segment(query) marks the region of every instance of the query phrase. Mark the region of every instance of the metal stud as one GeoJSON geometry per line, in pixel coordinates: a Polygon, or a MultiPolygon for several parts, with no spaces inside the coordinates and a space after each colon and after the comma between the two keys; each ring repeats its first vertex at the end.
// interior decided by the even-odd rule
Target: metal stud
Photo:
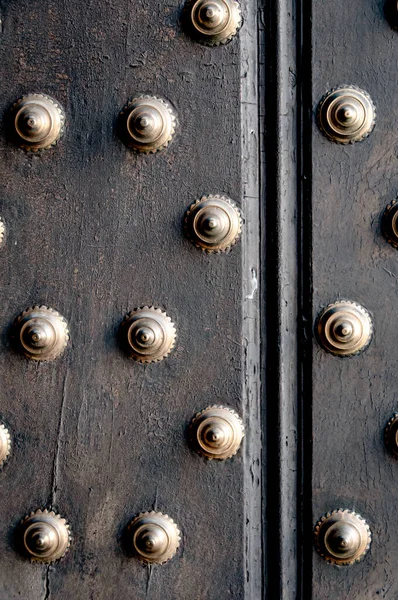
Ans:
{"type": "Polygon", "coordinates": [[[0,469],[8,459],[11,452],[11,437],[9,431],[3,423],[0,423],[0,469]]]}
{"type": "Polygon", "coordinates": [[[52,511],[39,509],[24,518],[21,523],[21,539],[23,546],[23,551],[32,561],[36,561],[44,563],[51,563],[63,558],[70,546],[71,540],[70,527],[64,518],[52,511]]]}
{"type": "Polygon", "coordinates": [[[230,408],[223,406],[216,405],[208,407],[199,413],[192,419],[190,429],[190,437],[192,445],[197,452],[209,459],[224,460],[230,458],[236,454],[241,444],[244,434],[244,427],[242,421],[237,413],[230,408]]]}
{"type": "Polygon", "coordinates": [[[183,22],[186,29],[193,39],[202,44],[209,46],[215,46],[228,43],[237,33],[242,24],[242,20],[241,11],[239,3],[234,0],[187,0],[183,13],[183,22]]]}
{"type": "Polygon", "coordinates": [[[0,247],[4,244],[5,240],[5,226],[4,222],[0,217],[0,247]]]}
{"type": "Polygon", "coordinates": [[[398,0],[386,0],[384,7],[384,11],[386,16],[389,23],[392,28],[397,30],[398,28],[398,0]]]}
{"type": "Polygon", "coordinates": [[[122,138],[126,145],[135,150],[142,153],[153,153],[162,150],[168,146],[172,139],[175,132],[176,122],[176,117],[170,105],[163,99],[147,95],[143,95],[134,99],[126,105],[120,114],[120,129],[122,138]]]}
{"type": "Polygon", "coordinates": [[[139,362],[144,363],[158,362],[165,358],[170,352],[175,345],[176,335],[176,330],[170,318],[159,308],[145,306],[128,313],[121,325],[121,340],[123,345],[130,357],[139,362]]]}
{"type": "Polygon", "coordinates": [[[314,530],[315,544],[317,551],[327,562],[339,565],[350,565],[360,561],[366,554],[370,547],[371,539],[371,533],[369,527],[366,522],[359,514],[347,509],[337,509],[321,517],[314,530]]]}
{"type": "Polygon", "coordinates": [[[384,434],[385,444],[389,452],[396,458],[398,458],[398,413],[395,413],[390,419],[385,428],[384,434]]]}
{"type": "Polygon", "coordinates": [[[241,233],[242,221],[240,210],[236,206],[231,199],[225,196],[217,195],[212,195],[208,196],[204,196],[191,205],[186,212],[184,223],[186,235],[194,245],[209,253],[224,252],[228,251],[239,239],[241,233]]]}
{"type": "Polygon", "coordinates": [[[151,564],[162,564],[174,557],[181,541],[180,532],[175,523],[170,517],[159,512],[152,511],[141,513],[135,517],[128,526],[127,531],[128,543],[132,552],[137,558],[143,562],[151,564]]]}
{"type": "Polygon", "coordinates": [[[30,359],[38,361],[51,361],[58,357],[64,350],[69,339],[69,333],[67,323],[63,316],[56,311],[45,306],[33,306],[20,314],[16,319],[14,323],[15,336],[18,349],[22,352],[30,359]]]}
{"type": "Polygon", "coordinates": [[[364,351],[369,345],[372,339],[373,333],[373,325],[371,317],[369,313],[363,306],[351,301],[341,300],[327,306],[320,314],[317,319],[316,330],[319,341],[325,350],[337,356],[354,356],[364,351]]]}
{"type": "Polygon", "coordinates": [[[383,234],[386,239],[394,248],[398,249],[398,200],[393,200],[386,208],[383,214],[382,221],[382,230],[383,234]]]}
{"type": "Polygon", "coordinates": [[[55,145],[62,135],[64,130],[65,118],[63,110],[57,101],[50,97],[44,94],[30,94],[23,97],[17,101],[13,108],[15,116],[14,120],[15,130],[19,145],[27,150],[34,152],[41,150],[45,150],[55,145]]]}
{"type": "Polygon", "coordinates": [[[347,85],[343,85],[329,91],[321,100],[318,107],[318,123],[321,130],[331,141],[342,144],[351,144],[355,142],[361,141],[369,135],[374,128],[376,116],[376,109],[368,93],[354,86],[347,85]]]}

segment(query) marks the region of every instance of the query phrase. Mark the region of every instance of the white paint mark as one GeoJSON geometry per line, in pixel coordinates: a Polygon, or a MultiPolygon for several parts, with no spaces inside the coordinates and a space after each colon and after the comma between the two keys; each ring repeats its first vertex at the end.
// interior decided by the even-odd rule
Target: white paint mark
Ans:
{"type": "Polygon", "coordinates": [[[252,300],[254,300],[254,295],[258,288],[258,283],[256,271],[253,267],[251,270],[251,274],[252,276],[250,281],[251,289],[251,293],[245,297],[245,299],[252,300]]]}

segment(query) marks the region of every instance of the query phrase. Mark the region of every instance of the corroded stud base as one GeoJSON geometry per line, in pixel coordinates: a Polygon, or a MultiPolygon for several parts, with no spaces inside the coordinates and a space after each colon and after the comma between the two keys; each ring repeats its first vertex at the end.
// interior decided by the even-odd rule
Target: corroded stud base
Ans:
{"type": "Polygon", "coordinates": [[[182,20],[187,33],[196,41],[207,46],[216,46],[228,43],[238,32],[242,24],[242,17],[239,3],[234,0],[187,0],[183,12],[182,20]]]}
{"type": "Polygon", "coordinates": [[[62,108],[56,100],[44,94],[30,94],[19,99],[13,107],[15,131],[19,145],[27,150],[34,152],[48,149],[56,144],[63,134],[65,122],[65,116],[62,108]]]}
{"type": "Polygon", "coordinates": [[[224,460],[230,458],[236,454],[241,444],[244,434],[244,427],[242,421],[237,413],[229,407],[215,405],[207,408],[195,415],[191,422],[190,431],[190,436],[191,444],[197,452],[208,459],[224,460]]]}
{"type": "Polygon", "coordinates": [[[369,345],[372,339],[373,333],[373,325],[371,317],[368,311],[360,305],[351,301],[341,300],[327,306],[318,316],[316,326],[316,331],[318,339],[323,348],[334,355],[341,356],[354,356],[365,350],[369,345]]]}
{"type": "Polygon", "coordinates": [[[318,107],[318,123],[321,130],[331,141],[342,144],[350,144],[361,141],[367,137],[372,131],[375,125],[376,113],[375,107],[369,95],[363,90],[354,86],[347,85],[343,85],[329,91],[321,100],[318,107]]]}
{"type": "Polygon", "coordinates": [[[33,561],[47,563],[51,563],[61,559],[65,555],[69,548],[71,542],[70,527],[64,518],[52,511],[39,509],[24,518],[21,523],[21,534],[24,553],[33,561]]]}
{"type": "Polygon", "coordinates": [[[173,520],[167,515],[157,512],[152,511],[150,512],[141,513],[132,520],[127,529],[127,536],[130,549],[137,558],[143,562],[151,564],[162,564],[174,557],[181,541],[180,532],[173,520]]]}
{"type": "Polygon", "coordinates": [[[176,117],[170,105],[164,100],[160,98],[144,95],[134,99],[126,105],[120,114],[119,123],[120,135],[127,146],[141,153],[154,153],[167,147],[171,141],[175,132],[176,122],[176,117]]]}
{"type": "Polygon", "coordinates": [[[15,320],[14,325],[15,337],[17,348],[30,359],[40,361],[51,361],[58,357],[64,350],[67,345],[69,338],[69,334],[66,320],[56,311],[45,306],[34,306],[21,313],[15,320]]]}
{"type": "Polygon", "coordinates": [[[366,554],[370,548],[371,538],[371,533],[369,527],[364,519],[359,515],[354,512],[347,509],[339,509],[331,512],[322,517],[315,527],[314,534],[316,548],[318,552],[327,562],[339,565],[350,565],[360,561],[366,554]]]}
{"type": "Polygon", "coordinates": [[[390,419],[385,428],[384,435],[385,444],[388,451],[396,458],[398,458],[398,413],[395,413],[390,419]]]}

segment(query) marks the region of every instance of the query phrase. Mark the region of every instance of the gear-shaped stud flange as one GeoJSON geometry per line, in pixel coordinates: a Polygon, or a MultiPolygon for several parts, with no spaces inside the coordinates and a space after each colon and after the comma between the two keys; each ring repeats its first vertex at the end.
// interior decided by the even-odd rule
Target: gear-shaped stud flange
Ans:
{"type": "Polygon", "coordinates": [[[368,93],[358,87],[349,85],[341,85],[331,90],[324,95],[319,104],[317,112],[318,124],[321,130],[328,139],[339,144],[352,144],[364,140],[372,131],[375,125],[376,115],[376,109],[368,93]]]}
{"type": "Polygon", "coordinates": [[[394,248],[398,249],[398,200],[394,199],[391,203],[387,205],[382,217],[382,232],[384,236],[388,243],[392,245],[394,248]]]}
{"type": "Polygon", "coordinates": [[[33,561],[45,563],[52,563],[59,560],[64,557],[70,546],[71,540],[70,526],[64,518],[52,511],[38,509],[24,518],[21,523],[21,544],[23,553],[33,561]]]}
{"type": "Polygon", "coordinates": [[[123,140],[127,146],[141,153],[154,153],[167,147],[172,140],[176,126],[176,117],[172,108],[166,101],[160,98],[147,95],[143,95],[135,98],[124,107],[120,114],[120,132],[123,140]]]}
{"type": "Polygon", "coordinates": [[[235,245],[239,239],[242,227],[242,220],[240,211],[229,197],[218,195],[210,195],[202,197],[191,205],[186,212],[184,220],[184,227],[186,235],[191,242],[197,247],[208,253],[219,253],[229,251],[231,247],[235,245]]]}
{"type": "Polygon", "coordinates": [[[340,300],[327,306],[317,317],[316,332],[319,342],[325,350],[335,355],[343,357],[348,356],[354,356],[366,350],[371,342],[373,335],[373,324],[372,319],[368,311],[362,306],[354,302],[345,300],[340,300]]]}
{"type": "Polygon", "coordinates": [[[27,358],[38,361],[51,361],[58,357],[66,348],[69,338],[68,326],[64,317],[54,309],[43,306],[33,306],[20,314],[14,321],[14,335],[17,347],[27,358]]]}
{"type": "Polygon", "coordinates": [[[5,238],[5,226],[4,222],[0,217],[0,247],[4,244],[5,238]]]}
{"type": "Polygon", "coordinates": [[[217,405],[213,405],[208,407],[195,415],[190,424],[190,436],[191,444],[197,452],[208,459],[226,460],[230,458],[236,454],[241,444],[244,434],[244,427],[241,419],[237,413],[232,409],[228,407],[217,405]]]}
{"type": "Polygon", "coordinates": [[[124,348],[131,358],[141,363],[148,363],[160,361],[166,357],[175,345],[176,335],[176,329],[170,318],[167,314],[160,309],[153,306],[144,306],[133,311],[127,314],[121,325],[121,341],[124,348]]]}
{"type": "Polygon", "coordinates": [[[56,144],[63,134],[65,122],[65,117],[63,109],[57,101],[49,96],[44,94],[30,94],[19,99],[13,107],[15,131],[19,145],[26,150],[34,152],[42,151],[50,148],[56,144]]]}
{"type": "Polygon", "coordinates": [[[215,46],[227,44],[238,32],[242,24],[242,18],[240,6],[238,2],[234,0],[187,0],[183,9],[182,18],[183,24],[189,35],[196,41],[207,46],[215,46]]]}
{"type": "Polygon", "coordinates": [[[8,459],[10,455],[11,451],[12,442],[11,441],[11,437],[8,428],[2,423],[0,423],[0,469],[8,459]]]}
{"type": "Polygon", "coordinates": [[[323,558],[329,563],[340,565],[351,565],[361,560],[369,550],[371,542],[371,533],[368,525],[364,519],[358,514],[348,509],[339,509],[328,513],[321,518],[316,525],[314,531],[314,536],[315,546],[319,554],[323,558]]]}
{"type": "Polygon", "coordinates": [[[180,532],[176,524],[169,516],[159,512],[152,511],[141,513],[136,516],[129,524],[127,530],[127,536],[129,549],[140,561],[150,564],[163,564],[173,558],[176,553],[181,541],[180,532]]]}

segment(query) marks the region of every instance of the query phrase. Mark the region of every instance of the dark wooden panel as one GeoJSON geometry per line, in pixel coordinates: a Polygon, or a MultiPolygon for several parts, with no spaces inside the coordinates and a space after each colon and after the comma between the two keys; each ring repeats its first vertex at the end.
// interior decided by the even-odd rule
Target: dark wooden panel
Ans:
{"type": "Polygon", "coordinates": [[[184,429],[193,413],[211,403],[226,403],[241,411],[241,255],[239,246],[229,255],[207,256],[193,248],[180,232],[184,210],[200,193],[223,192],[240,201],[240,58],[238,41],[216,51],[193,44],[181,31],[178,24],[179,2],[134,2],[49,2],[2,2],[3,24],[1,58],[3,84],[0,94],[0,109],[3,114],[20,94],[35,90],[53,95],[65,106],[68,130],[60,146],[42,156],[27,155],[1,138],[1,181],[0,212],[8,227],[8,239],[0,261],[0,325],[2,332],[0,412],[16,436],[16,451],[1,476],[3,500],[0,509],[0,597],[13,599],[133,598],[210,599],[243,598],[243,519],[242,456],[222,464],[206,463],[187,448],[184,429]],[[143,157],[129,153],[113,133],[117,114],[127,99],[141,92],[164,96],[176,107],[180,124],[174,144],[162,155],[143,157]],[[37,301],[55,307],[69,320],[72,342],[65,356],[53,363],[35,365],[12,353],[5,330],[18,312],[37,301]],[[119,350],[114,337],[123,314],[139,305],[154,302],[166,309],[176,322],[179,336],[176,350],[169,360],[145,368],[130,361],[119,350]],[[30,564],[13,552],[12,531],[26,511],[51,504],[71,521],[75,543],[66,559],[53,569],[30,564]],[[165,567],[151,570],[124,556],[120,546],[121,531],[135,512],[153,508],[169,513],[183,529],[183,551],[165,567]]]}
{"type": "Polygon", "coordinates": [[[355,599],[396,598],[398,586],[394,565],[398,550],[398,537],[395,524],[398,505],[397,465],[384,451],[382,430],[391,413],[397,409],[396,390],[398,382],[396,364],[398,359],[394,318],[397,302],[398,254],[381,238],[379,218],[386,204],[396,196],[398,185],[396,119],[397,70],[396,65],[398,38],[385,21],[382,0],[346,3],[339,0],[332,3],[317,2],[313,3],[313,98],[314,106],[326,90],[342,83],[354,84],[368,91],[376,104],[378,113],[376,128],[368,140],[350,147],[336,146],[325,140],[314,125],[313,146],[313,232],[314,314],[323,306],[340,297],[359,301],[373,313],[376,331],[374,342],[365,354],[351,359],[340,359],[326,354],[316,345],[314,356],[314,428],[313,517],[315,522],[325,511],[341,507],[353,508],[369,521],[374,539],[370,553],[364,562],[351,568],[341,569],[330,567],[316,556],[314,564],[314,598],[355,599]]]}

